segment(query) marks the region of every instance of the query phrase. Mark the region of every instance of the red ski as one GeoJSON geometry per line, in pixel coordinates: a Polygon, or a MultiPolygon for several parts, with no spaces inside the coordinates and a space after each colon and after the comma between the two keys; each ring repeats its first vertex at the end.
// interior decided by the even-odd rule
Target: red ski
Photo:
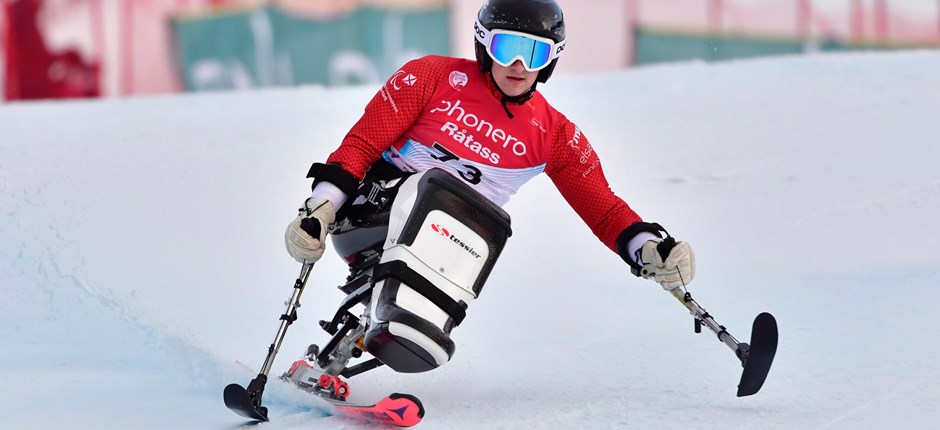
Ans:
{"type": "Polygon", "coordinates": [[[365,405],[353,404],[343,400],[338,400],[321,396],[316,396],[331,405],[334,410],[341,414],[352,418],[402,427],[410,427],[420,423],[424,415],[424,408],[419,399],[412,395],[406,394],[394,393],[372,405],[365,405]]]}
{"type": "Polygon", "coordinates": [[[289,370],[282,375],[280,379],[292,383],[299,388],[328,403],[339,414],[357,419],[403,427],[410,427],[419,423],[424,415],[424,407],[418,398],[409,394],[393,393],[373,404],[360,404],[352,403],[346,400],[349,395],[349,385],[338,376],[330,376],[323,374],[307,359],[301,359],[295,361],[289,370]]]}
{"type": "MultiPolygon", "coordinates": [[[[306,360],[296,360],[290,370],[279,378],[283,381],[292,384],[330,405],[335,412],[341,415],[360,420],[402,427],[411,427],[420,423],[425,413],[422,402],[416,397],[409,394],[393,393],[373,404],[359,404],[346,401],[345,398],[349,393],[348,385],[338,377],[330,377],[323,375],[312,377],[314,369],[306,360]]],[[[230,384],[224,391],[225,404],[232,410],[242,416],[260,421],[268,421],[267,408],[260,405],[260,390],[252,389],[252,383],[247,389],[237,384],[230,384]]],[[[235,363],[249,371],[252,369],[239,362],[235,363]]],[[[266,376],[261,383],[267,382],[266,376]]]]}

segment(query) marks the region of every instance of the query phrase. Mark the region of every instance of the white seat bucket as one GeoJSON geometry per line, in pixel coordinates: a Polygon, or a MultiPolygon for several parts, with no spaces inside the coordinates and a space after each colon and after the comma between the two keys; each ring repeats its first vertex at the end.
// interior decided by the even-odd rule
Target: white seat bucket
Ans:
{"type": "Polygon", "coordinates": [[[389,217],[388,235],[383,246],[382,256],[372,273],[373,288],[370,304],[369,327],[364,340],[367,351],[394,370],[409,373],[429,371],[449,361],[456,349],[449,333],[463,320],[468,306],[479,294],[506,241],[511,234],[510,218],[504,211],[458,179],[441,170],[433,169],[408,177],[400,186],[389,217]]]}

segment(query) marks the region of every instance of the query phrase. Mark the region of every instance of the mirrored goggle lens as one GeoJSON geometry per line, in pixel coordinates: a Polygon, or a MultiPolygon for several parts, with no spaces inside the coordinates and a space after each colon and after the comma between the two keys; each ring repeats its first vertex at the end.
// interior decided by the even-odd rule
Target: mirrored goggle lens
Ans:
{"type": "Polygon", "coordinates": [[[490,43],[490,53],[494,60],[504,66],[509,66],[518,58],[522,60],[524,65],[527,70],[533,71],[541,69],[548,65],[551,59],[552,45],[544,41],[536,40],[520,35],[500,33],[494,33],[490,43]]]}

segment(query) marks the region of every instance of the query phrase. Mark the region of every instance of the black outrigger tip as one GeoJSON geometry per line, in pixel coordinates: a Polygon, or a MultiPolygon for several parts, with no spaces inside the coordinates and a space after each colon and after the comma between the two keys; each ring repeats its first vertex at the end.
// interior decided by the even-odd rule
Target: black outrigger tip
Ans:
{"type": "Polygon", "coordinates": [[[778,340],[778,332],[776,320],[771,314],[765,312],[758,315],[754,320],[753,324],[750,344],[740,344],[737,353],[742,362],[744,369],[738,386],[737,397],[749,396],[759,392],[768,374],[776,352],[778,340]]]}
{"type": "MultiPolygon", "coordinates": [[[[237,384],[230,384],[224,388],[224,402],[227,407],[234,412],[244,417],[260,421],[269,421],[267,408],[260,405],[261,399],[261,390],[248,390],[237,384]]],[[[250,389],[258,380],[258,377],[249,385],[250,389]]],[[[258,376],[263,379],[263,374],[258,376]]],[[[265,382],[261,382],[262,387],[265,382]]]]}

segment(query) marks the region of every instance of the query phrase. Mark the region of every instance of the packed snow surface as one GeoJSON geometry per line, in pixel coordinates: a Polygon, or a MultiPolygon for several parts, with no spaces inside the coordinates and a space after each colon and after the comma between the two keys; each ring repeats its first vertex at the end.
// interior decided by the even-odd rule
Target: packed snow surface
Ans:
{"type": "MultiPolygon", "coordinates": [[[[775,314],[780,328],[779,351],[767,382],[755,397],[734,397],[741,368],[733,353],[710,333],[695,334],[689,312],[655,283],[634,278],[620,258],[598,242],[543,175],[524,186],[507,206],[515,232],[487,285],[454,335],[458,351],[448,365],[425,374],[398,374],[383,368],[351,379],[353,400],[369,400],[394,391],[417,394],[428,408],[423,428],[853,429],[930,428],[940,420],[940,311],[936,288],[940,280],[940,125],[940,52],[916,52],[825,55],[715,64],[688,63],[589,76],[558,76],[540,87],[553,104],[579,125],[600,155],[611,187],[648,221],[657,221],[696,250],[697,274],[689,288],[696,300],[741,341],[749,340],[752,319],[763,310],[775,314]]],[[[308,166],[325,159],[355,122],[378,87],[338,89],[307,88],[94,101],[22,103],[0,106],[0,406],[9,429],[232,429],[247,423],[222,405],[222,388],[230,382],[247,384],[264,359],[300,267],[284,251],[283,230],[309,191],[308,166]]],[[[330,316],[341,299],[345,268],[333,253],[314,268],[297,322],[290,329],[272,373],[279,374],[312,343],[328,339],[315,323],[330,316]]],[[[273,420],[258,429],[366,428],[361,423],[337,416],[296,389],[271,381],[264,395],[273,420]]]]}

